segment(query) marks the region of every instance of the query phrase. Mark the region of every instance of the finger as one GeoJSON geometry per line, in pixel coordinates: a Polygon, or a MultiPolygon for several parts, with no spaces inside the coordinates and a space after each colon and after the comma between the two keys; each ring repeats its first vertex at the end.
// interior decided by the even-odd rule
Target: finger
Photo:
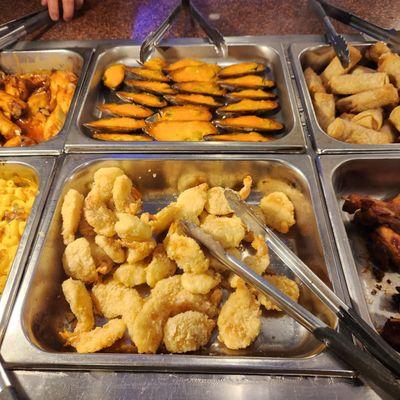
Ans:
{"type": "Polygon", "coordinates": [[[47,0],[41,0],[41,4],[42,6],[46,6],[47,4],[47,0]]]}
{"type": "Polygon", "coordinates": [[[66,21],[68,21],[72,19],[74,12],[74,0],[62,0],[63,8],[63,19],[66,21]]]}
{"type": "Polygon", "coordinates": [[[82,8],[84,1],[85,0],[75,0],[75,8],[78,10],[82,8]]]}
{"type": "Polygon", "coordinates": [[[52,20],[57,21],[59,18],[59,11],[58,0],[47,0],[47,3],[50,17],[52,20]]]}

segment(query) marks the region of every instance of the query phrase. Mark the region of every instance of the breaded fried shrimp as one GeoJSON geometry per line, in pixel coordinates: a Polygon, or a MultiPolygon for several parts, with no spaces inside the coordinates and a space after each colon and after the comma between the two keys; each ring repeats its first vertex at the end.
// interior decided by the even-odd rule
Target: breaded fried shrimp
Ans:
{"type": "Polygon", "coordinates": [[[84,198],[84,196],[75,189],[71,189],[65,194],[63,204],[61,209],[62,221],[62,235],[64,240],[64,244],[67,245],[75,240],[75,234],[78,228],[79,223],[82,213],[84,198]]]}

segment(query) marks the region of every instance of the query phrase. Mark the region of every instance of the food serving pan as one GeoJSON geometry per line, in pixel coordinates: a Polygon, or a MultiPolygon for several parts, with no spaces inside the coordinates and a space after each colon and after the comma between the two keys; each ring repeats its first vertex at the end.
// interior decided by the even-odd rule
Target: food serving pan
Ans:
{"type": "MultiPolygon", "coordinates": [[[[277,182],[285,182],[285,187],[289,189],[297,211],[297,223],[290,234],[282,237],[315,272],[343,298],[344,292],[336,257],[333,252],[315,172],[311,158],[305,155],[240,156],[174,155],[109,155],[81,154],[67,156],[61,169],[57,176],[35,246],[21,288],[1,351],[2,359],[11,367],[38,368],[97,368],[106,367],[114,369],[202,371],[208,372],[237,371],[311,375],[315,374],[350,375],[350,370],[323,350],[323,346],[308,332],[289,317],[279,314],[262,319],[262,332],[254,344],[246,350],[228,352],[219,346],[214,336],[209,347],[198,353],[183,355],[158,354],[154,355],[113,353],[79,354],[72,352],[62,345],[58,332],[66,328],[68,307],[61,290],[61,283],[66,277],[62,268],[61,259],[64,248],[60,234],[61,224],[60,212],[63,196],[72,187],[86,194],[95,171],[100,167],[117,166],[123,168],[143,194],[144,210],[153,212],[171,202],[180,187],[194,176],[206,176],[209,184],[238,187],[244,175],[250,174],[254,180],[254,189],[250,201],[259,201],[267,177],[272,178],[277,182]]],[[[301,286],[300,302],[333,327],[338,323],[324,304],[301,286]]],[[[270,269],[287,273],[286,267],[274,259],[270,269]]]]}
{"type": "Polygon", "coordinates": [[[10,269],[7,281],[3,292],[0,296],[0,341],[2,339],[11,311],[29,253],[49,190],[53,178],[53,174],[56,161],[55,157],[41,157],[40,159],[36,157],[9,157],[5,158],[0,158],[0,176],[6,178],[11,177],[15,174],[32,180],[38,183],[38,191],[29,216],[27,220],[26,226],[20,241],[18,249],[10,269]]]}
{"type": "Polygon", "coordinates": [[[213,45],[199,41],[176,40],[170,45],[162,46],[163,56],[171,62],[181,58],[199,58],[207,62],[217,63],[223,66],[244,61],[256,61],[266,64],[269,70],[268,77],[276,81],[281,111],[273,116],[285,125],[285,130],[279,139],[269,142],[255,143],[235,142],[119,142],[103,141],[91,138],[89,130],[82,124],[97,119],[101,115],[96,108],[99,104],[109,101],[116,101],[117,97],[102,85],[102,76],[107,66],[114,63],[123,63],[130,66],[137,65],[140,51],[140,45],[109,45],[98,48],[95,54],[90,72],[79,102],[80,106],[79,111],[67,140],[66,152],[116,152],[120,151],[127,152],[223,152],[280,152],[293,151],[300,152],[305,149],[305,141],[291,81],[282,44],[263,38],[254,37],[246,44],[234,40],[228,41],[228,58],[217,58],[213,45]]]}
{"type": "Polygon", "coordinates": [[[51,70],[55,69],[72,71],[79,77],[78,82],[63,128],[56,136],[49,140],[30,147],[0,147],[0,156],[7,155],[32,155],[36,154],[57,155],[63,152],[65,140],[68,134],[73,112],[76,105],[93,50],[84,48],[75,47],[71,49],[23,50],[22,51],[8,50],[0,51],[0,70],[4,70],[7,73],[27,73],[36,72],[42,70],[51,70]]]}
{"type": "MultiPolygon", "coordinates": [[[[316,152],[320,154],[341,153],[354,153],[381,152],[396,151],[400,150],[400,143],[384,144],[380,145],[358,144],[347,143],[334,139],[324,132],[318,123],[310,95],[305,80],[303,70],[309,66],[310,60],[314,59],[317,51],[320,57],[323,57],[324,49],[329,50],[330,46],[322,44],[317,44],[314,42],[297,43],[290,45],[289,52],[296,79],[307,116],[311,138],[316,152]]],[[[361,51],[373,43],[348,42],[349,44],[361,50],[361,51]]]]}
{"type": "Polygon", "coordinates": [[[352,223],[353,215],[342,211],[343,197],[353,193],[369,195],[378,198],[390,198],[400,192],[400,178],[398,172],[400,165],[400,156],[393,154],[384,154],[380,155],[322,156],[318,160],[324,192],[330,217],[350,296],[360,315],[370,324],[380,330],[388,317],[397,315],[390,303],[390,295],[395,293],[395,287],[400,285],[400,278],[398,273],[387,272],[381,282],[377,282],[371,271],[372,262],[366,247],[366,237],[358,226],[352,223]]]}

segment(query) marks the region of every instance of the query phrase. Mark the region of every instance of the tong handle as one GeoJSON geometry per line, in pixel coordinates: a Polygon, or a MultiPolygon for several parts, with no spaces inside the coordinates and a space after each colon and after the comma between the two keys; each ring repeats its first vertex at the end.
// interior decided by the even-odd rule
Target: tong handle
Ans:
{"type": "Polygon", "coordinates": [[[324,9],[318,0],[310,0],[311,3],[314,9],[318,16],[322,21],[327,30],[327,36],[331,39],[336,36],[337,36],[337,34],[336,30],[331,22],[324,9]]]}
{"type": "Polygon", "coordinates": [[[327,348],[331,350],[337,356],[358,372],[358,376],[364,383],[368,385],[383,399],[398,399],[400,394],[400,386],[393,375],[381,364],[367,352],[363,351],[345,336],[328,327],[316,328],[313,333],[317,339],[326,344],[327,348]]]}
{"type": "Polygon", "coordinates": [[[15,387],[9,386],[5,386],[0,392],[0,400],[19,400],[18,394],[14,388],[15,387]]]}

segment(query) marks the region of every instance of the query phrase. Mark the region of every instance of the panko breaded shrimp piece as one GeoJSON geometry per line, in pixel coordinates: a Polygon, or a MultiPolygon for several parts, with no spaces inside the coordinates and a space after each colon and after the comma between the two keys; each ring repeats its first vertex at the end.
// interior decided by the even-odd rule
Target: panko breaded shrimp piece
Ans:
{"type": "Polygon", "coordinates": [[[84,216],[89,225],[93,227],[94,231],[98,234],[105,235],[103,236],[111,237],[115,235],[115,231],[114,226],[117,219],[114,212],[106,206],[105,202],[102,199],[102,197],[96,190],[92,189],[86,197],[84,203],[84,216]]]}
{"type": "Polygon", "coordinates": [[[269,250],[267,245],[263,237],[260,235],[255,237],[251,244],[251,245],[256,251],[255,255],[246,256],[244,259],[245,264],[246,264],[252,269],[260,275],[265,272],[265,271],[269,265],[270,261],[269,256],[269,250]]]}
{"type": "Polygon", "coordinates": [[[215,240],[219,241],[224,248],[229,248],[238,247],[240,243],[244,238],[246,232],[241,220],[237,216],[227,217],[220,217],[212,215],[208,215],[204,220],[201,226],[203,230],[211,235],[215,240]]]}
{"type": "Polygon", "coordinates": [[[100,235],[96,235],[95,239],[95,243],[100,247],[113,262],[118,263],[122,263],[126,261],[126,255],[125,251],[117,240],[100,235]]]}
{"type": "Polygon", "coordinates": [[[75,189],[70,189],[65,195],[61,210],[62,220],[62,233],[64,244],[67,245],[75,240],[75,234],[78,228],[82,213],[84,198],[84,196],[75,189]]]}
{"type": "Polygon", "coordinates": [[[225,197],[224,192],[225,189],[222,187],[216,186],[211,188],[207,192],[207,199],[205,204],[205,208],[208,213],[217,216],[221,216],[233,213],[233,211],[230,207],[225,197]]]}
{"type": "Polygon", "coordinates": [[[174,222],[179,210],[179,208],[175,201],[159,211],[155,214],[150,216],[149,224],[152,228],[152,232],[157,235],[168,229],[172,222],[174,222]]]}
{"type": "Polygon", "coordinates": [[[81,280],[83,282],[88,283],[92,283],[98,280],[98,275],[95,263],[91,253],[90,245],[87,239],[83,238],[79,238],[67,245],[63,257],[63,263],[64,269],[67,275],[75,279],[81,280]]]}
{"type": "Polygon", "coordinates": [[[184,353],[197,350],[208,343],[211,337],[212,332],[215,326],[215,322],[204,314],[194,311],[187,311],[168,319],[164,328],[164,335],[163,340],[167,350],[173,353],[184,353]]]}
{"type": "MultiPolygon", "coordinates": [[[[270,283],[293,300],[293,301],[298,302],[299,296],[300,295],[299,288],[296,282],[283,275],[275,275],[267,274],[262,276],[270,283]]],[[[282,311],[272,300],[269,296],[265,296],[265,295],[258,292],[257,295],[259,302],[268,310],[273,310],[282,311]]]]}
{"type": "Polygon", "coordinates": [[[84,332],[78,335],[71,337],[67,342],[76,349],[78,353],[94,353],[110,346],[123,337],[126,329],[126,324],[120,319],[112,319],[102,327],[98,327],[89,332],[84,332]]]}
{"type": "Polygon", "coordinates": [[[259,333],[261,326],[260,317],[261,313],[260,309],[260,305],[253,293],[244,285],[239,285],[234,293],[230,294],[227,300],[223,305],[220,312],[217,323],[219,330],[218,338],[228,349],[242,349],[247,347],[255,340],[259,333]]]}
{"type": "Polygon", "coordinates": [[[89,241],[91,254],[94,260],[96,267],[97,272],[103,275],[104,275],[110,272],[113,267],[114,264],[112,259],[108,256],[100,246],[96,244],[92,237],[91,238],[87,240],[89,241]]]}
{"type": "Polygon", "coordinates": [[[209,266],[209,261],[204,254],[197,242],[192,238],[181,235],[177,233],[172,233],[164,243],[166,247],[166,251],[168,256],[171,260],[175,261],[179,268],[180,268],[186,272],[198,273],[205,272],[209,266]]]}
{"type": "Polygon", "coordinates": [[[207,195],[208,185],[204,183],[197,186],[187,189],[178,196],[176,203],[179,209],[179,216],[182,218],[186,218],[191,219],[195,216],[199,216],[204,209],[205,204],[207,199],[207,195]]]}
{"type": "Polygon", "coordinates": [[[218,285],[221,281],[221,276],[209,270],[207,272],[198,274],[190,273],[183,273],[181,279],[182,284],[183,288],[190,292],[194,294],[207,294],[218,285]]]}
{"type": "Polygon", "coordinates": [[[71,336],[92,330],[94,326],[94,320],[92,300],[89,293],[84,284],[80,281],[69,278],[62,283],[62,290],[73,314],[75,315],[77,322],[74,332],[63,332],[63,337],[67,338],[71,336]]]}
{"type": "Polygon", "coordinates": [[[253,181],[251,177],[251,176],[247,175],[243,180],[243,186],[239,191],[238,193],[241,200],[246,200],[249,196],[251,192],[251,189],[253,181]]]}
{"type": "Polygon", "coordinates": [[[148,264],[144,260],[136,263],[132,264],[125,263],[120,265],[115,271],[112,277],[117,281],[123,284],[128,287],[134,287],[146,283],[146,268],[148,264]]]}
{"type": "Polygon", "coordinates": [[[100,196],[102,201],[106,202],[112,199],[113,194],[112,192],[115,181],[118,176],[125,175],[123,170],[117,167],[107,167],[105,168],[101,168],[97,170],[94,174],[94,181],[93,185],[92,190],[96,191],[100,196]]]}
{"type": "Polygon", "coordinates": [[[125,213],[117,213],[118,220],[115,224],[115,230],[120,238],[124,240],[125,242],[142,241],[142,242],[151,240],[152,236],[152,231],[150,225],[140,220],[137,216],[133,216],[129,214],[125,213]]]}
{"type": "Polygon", "coordinates": [[[273,192],[263,197],[260,202],[260,207],[264,215],[265,219],[266,225],[276,230],[281,233],[287,233],[291,227],[296,223],[295,218],[294,211],[294,205],[290,200],[285,193],[281,192],[273,192]]]}
{"type": "Polygon", "coordinates": [[[163,245],[159,244],[154,251],[152,259],[150,263],[146,269],[146,280],[147,284],[151,287],[155,286],[157,282],[170,276],[174,275],[177,267],[175,262],[168,258],[167,254],[163,245]]]}
{"type": "Polygon", "coordinates": [[[140,211],[141,207],[141,196],[139,191],[135,187],[134,189],[131,179],[125,175],[121,175],[116,177],[112,190],[112,196],[116,212],[125,212],[134,215],[140,211]]]}
{"type": "Polygon", "coordinates": [[[157,245],[157,243],[154,239],[150,239],[152,240],[141,242],[137,241],[129,242],[121,241],[121,244],[126,247],[128,247],[127,252],[127,257],[126,261],[131,264],[135,263],[144,259],[152,254],[157,245]]]}

